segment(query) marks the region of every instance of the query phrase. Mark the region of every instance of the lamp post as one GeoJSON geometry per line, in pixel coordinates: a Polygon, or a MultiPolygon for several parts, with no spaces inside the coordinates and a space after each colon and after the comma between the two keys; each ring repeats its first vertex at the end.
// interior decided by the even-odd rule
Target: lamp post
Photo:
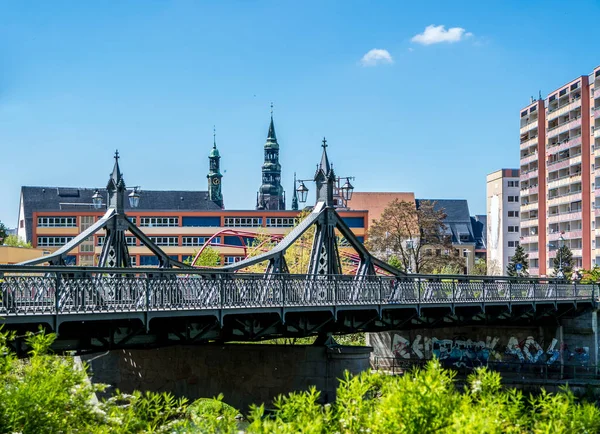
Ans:
{"type": "Polygon", "coordinates": [[[559,256],[559,268],[557,273],[557,277],[562,279],[566,276],[564,276],[563,267],[563,251],[562,247],[564,246],[564,242],[565,242],[562,232],[559,238],[559,248],[558,252],[559,256]]]}

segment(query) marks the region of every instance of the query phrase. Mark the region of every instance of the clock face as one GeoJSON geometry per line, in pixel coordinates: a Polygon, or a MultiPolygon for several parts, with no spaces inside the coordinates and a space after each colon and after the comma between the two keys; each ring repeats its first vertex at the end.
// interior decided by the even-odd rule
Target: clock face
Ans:
{"type": "Polygon", "coordinates": [[[219,178],[214,178],[212,182],[213,182],[214,185],[218,185],[220,182],[219,178]]]}

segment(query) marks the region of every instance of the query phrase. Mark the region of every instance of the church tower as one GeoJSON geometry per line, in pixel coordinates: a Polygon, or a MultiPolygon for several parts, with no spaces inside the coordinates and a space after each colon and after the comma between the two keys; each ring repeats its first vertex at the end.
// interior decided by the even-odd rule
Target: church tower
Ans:
{"type": "Polygon", "coordinates": [[[223,200],[221,186],[221,179],[223,175],[220,172],[220,155],[216,145],[216,131],[213,131],[213,147],[210,152],[209,157],[209,172],[207,176],[208,182],[208,187],[209,199],[218,205],[219,207],[223,208],[223,200]]]}
{"type": "Polygon", "coordinates": [[[267,140],[264,146],[264,163],[262,166],[262,184],[257,194],[257,200],[256,209],[260,210],[264,209],[275,210],[285,210],[285,194],[281,182],[281,167],[279,163],[279,145],[276,137],[273,119],[273,106],[271,103],[271,117],[267,140]]]}

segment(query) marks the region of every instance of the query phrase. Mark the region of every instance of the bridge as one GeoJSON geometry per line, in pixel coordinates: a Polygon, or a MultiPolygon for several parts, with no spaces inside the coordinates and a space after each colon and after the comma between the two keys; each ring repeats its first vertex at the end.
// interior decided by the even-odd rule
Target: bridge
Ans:
{"type": "Polygon", "coordinates": [[[233,264],[217,268],[198,268],[173,260],[127,218],[123,206],[126,199],[135,204],[137,189],[128,195],[116,152],[114,166],[107,187],[107,212],[96,223],[52,254],[17,265],[0,266],[0,316],[5,327],[22,332],[35,330],[41,326],[58,334],[56,350],[97,351],[108,349],[149,347],[207,342],[254,341],[282,337],[320,336],[322,341],[329,335],[358,332],[441,327],[451,325],[554,324],[562,318],[571,318],[596,308],[598,289],[595,285],[567,284],[563,280],[474,276],[409,275],[380,260],[368,251],[338,215],[334,206],[335,175],[328,158],[324,141],[322,158],[314,177],[317,188],[317,199],[311,213],[271,250],[233,264]],[[105,240],[98,267],[65,266],[64,256],[97,231],[105,231],[105,240]],[[303,275],[290,274],[286,261],[286,251],[309,230],[314,231],[308,268],[303,275]],[[159,268],[131,267],[125,231],[141,240],[159,259],[159,268]],[[354,275],[343,275],[338,242],[340,234],[355,252],[354,275]],[[246,274],[245,270],[258,264],[264,264],[264,274],[246,274]]]}

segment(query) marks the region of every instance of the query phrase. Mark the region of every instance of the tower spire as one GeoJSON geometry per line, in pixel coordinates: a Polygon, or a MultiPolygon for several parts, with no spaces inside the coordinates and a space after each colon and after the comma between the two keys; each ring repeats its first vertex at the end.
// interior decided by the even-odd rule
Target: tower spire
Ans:
{"type": "Polygon", "coordinates": [[[222,175],[220,171],[220,154],[216,145],[216,127],[213,125],[213,146],[209,154],[209,173],[207,174],[209,199],[223,209],[223,199],[221,187],[221,183],[222,175]]]}
{"type": "Polygon", "coordinates": [[[281,182],[281,167],[279,163],[279,145],[277,141],[274,124],[273,115],[273,103],[271,103],[270,121],[268,133],[266,142],[264,146],[264,162],[262,166],[262,184],[259,189],[257,204],[257,209],[285,210],[285,194],[281,182]]]}
{"type": "Polygon", "coordinates": [[[213,125],[213,149],[216,149],[216,127],[217,126],[213,125]]]}
{"type": "Polygon", "coordinates": [[[294,173],[293,194],[291,208],[292,206],[292,210],[298,210],[298,200],[296,186],[297,181],[296,178],[296,172],[294,172],[294,173]]]}

